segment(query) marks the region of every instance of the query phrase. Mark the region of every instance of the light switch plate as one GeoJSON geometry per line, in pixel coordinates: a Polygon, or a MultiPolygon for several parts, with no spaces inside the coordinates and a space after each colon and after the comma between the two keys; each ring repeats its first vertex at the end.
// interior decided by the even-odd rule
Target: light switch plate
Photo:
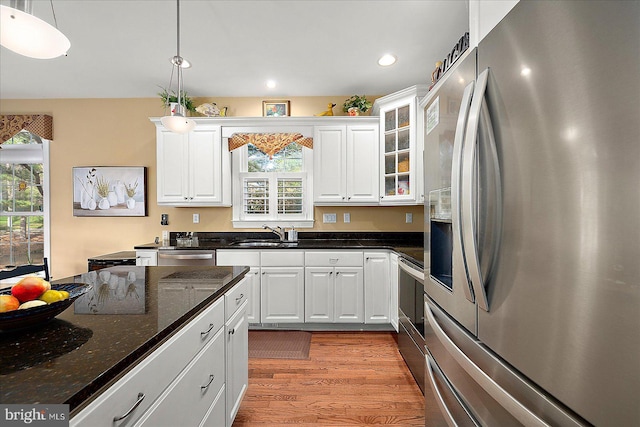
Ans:
{"type": "Polygon", "coordinates": [[[324,214],[323,215],[323,223],[336,223],[337,221],[337,217],[336,213],[326,213],[324,214]]]}
{"type": "Polygon", "coordinates": [[[343,222],[346,223],[350,223],[350,213],[344,213],[343,216],[343,222]]]}
{"type": "Polygon", "coordinates": [[[405,222],[408,223],[412,223],[413,219],[413,217],[412,213],[406,213],[405,218],[405,222]]]}

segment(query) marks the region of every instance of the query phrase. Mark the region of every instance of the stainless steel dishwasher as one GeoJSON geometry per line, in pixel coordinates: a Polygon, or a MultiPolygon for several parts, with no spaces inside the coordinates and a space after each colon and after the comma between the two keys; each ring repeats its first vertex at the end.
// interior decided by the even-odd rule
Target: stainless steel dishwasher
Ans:
{"type": "Polygon", "coordinates": [[[158,249],[158,266],[216,266],[216,259],[215,250],[185,249],[158,249]]]}

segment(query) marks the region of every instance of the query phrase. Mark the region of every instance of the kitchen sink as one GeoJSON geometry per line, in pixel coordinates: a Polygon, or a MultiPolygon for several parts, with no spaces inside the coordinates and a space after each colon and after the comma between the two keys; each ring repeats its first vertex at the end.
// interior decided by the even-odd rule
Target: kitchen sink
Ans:
{"type": "Polygon", "coordinates": [[[269,240],[253,240],[249,241],[239,241],[230,243],[230,246],[249,247],[284,247],[282,248],[296,246],[298,242],[284,242],[269,240]]]}

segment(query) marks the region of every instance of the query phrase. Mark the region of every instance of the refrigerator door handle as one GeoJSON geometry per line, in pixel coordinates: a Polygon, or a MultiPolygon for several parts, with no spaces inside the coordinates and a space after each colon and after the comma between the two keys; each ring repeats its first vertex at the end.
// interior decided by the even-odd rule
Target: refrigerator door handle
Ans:
{"type": "Polygon", "coordinates": [[[489,67],[478,76],[471,104],[462,155],[460,207],[462,222],[462,235],[463,247],[468,275],[479,307],[485,311],[489,311],[489,307],[487,295],[482,278],[476,238],[476,223],[474,214],[476,204],[473,190],[474,178],[474,168],[476,160],[476,146],[479,131],[480,119],[489,73],[489,67]]]}
{"type": "Polygon", "coordinates": [[[425,314],[428,322],[437,338],[452,357],[473,379],[484,390],[497,402],[516,419],[524,425],[536,427],[551,427],[545,421],[540,418],[515,398],[512,396],[471,360],[448,336],[438,323],[434,316],[430,302],[426,302],[425,307],[425,314]]]}
{"type": "MultiPolygon", "coordinates": [[[[455,132],[452,161],[451,194],[452,230],[454,236],[453,254],[454,258],[460,257],[466,263],[463,251],[461,208],[461,188],[462,156],[465,137],[465,126],[467,122],[474,88],[474,83],[472,80],[464,89],[455,132]]],[[[475,302],[474,296],[470,284],[471,281],[467,277],[467,282],[463,289],[465,297],[471,302],[475,302]]],[[[467,273],[463,272],[466,278],[467,273]]]]}

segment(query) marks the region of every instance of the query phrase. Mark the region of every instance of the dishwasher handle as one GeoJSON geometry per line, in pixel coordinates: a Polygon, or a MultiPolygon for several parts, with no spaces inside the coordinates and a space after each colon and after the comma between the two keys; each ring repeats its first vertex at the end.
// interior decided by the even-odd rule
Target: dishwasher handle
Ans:
{"type": "Polygon", "coordinates": [[[213,259],[214,253],[210,252],[204,253],[199,253],[183,254],[173,253],[159,252],[158,257],[161,258],[166,259],[189,260],[200,260],[213,259]]]}

